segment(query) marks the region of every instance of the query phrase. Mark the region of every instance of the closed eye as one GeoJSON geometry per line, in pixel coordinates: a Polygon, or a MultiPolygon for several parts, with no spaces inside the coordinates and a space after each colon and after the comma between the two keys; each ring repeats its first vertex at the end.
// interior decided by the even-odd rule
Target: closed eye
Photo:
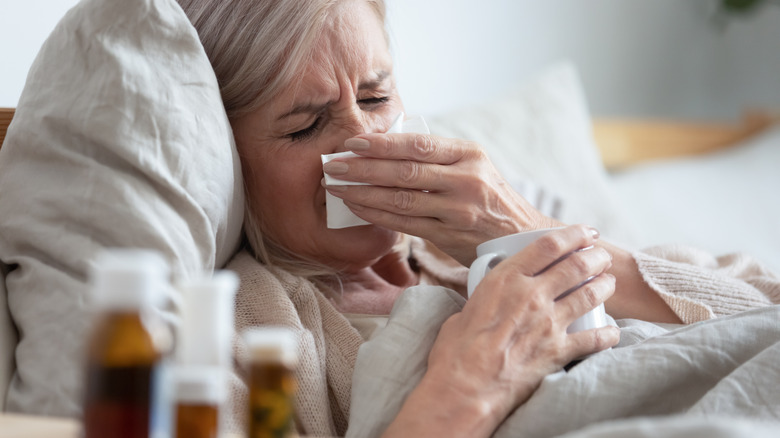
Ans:
{"type": "Polygon", "coordinates": [[[295,142],[306,140],[310,138],[316,134],[317,129],[318,129],[322,119],[322,116],[316,118],[314,122],[308,127],[298,131],[289,134],[286,136],[295,142]]]}
{"type": "Polygon", "coordinates": [[[386,96],[382,97],[377,97],[362,99],[358,100],[358,103],[362,105],[376,105],[383,104],[389,101],[389,96],[386,96]]]}

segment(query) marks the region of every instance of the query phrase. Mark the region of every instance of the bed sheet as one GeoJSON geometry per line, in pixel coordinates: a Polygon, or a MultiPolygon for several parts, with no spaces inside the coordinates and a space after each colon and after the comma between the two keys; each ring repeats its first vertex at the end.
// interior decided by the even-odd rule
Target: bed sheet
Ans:
{"type": "MultiPolygon", "coordinates": [[[[530,399],[509,416],[496,432],[495,437],[549,437],[580,431],[597,424],[633,428],[637,436],[657,426],[655,436],[664,436],[663,431],[678,428],[703,434],[714,428],[724,436],[762,436],[747,433],[752,427],[730,429],[702,420],[707,418],[736,419],[745,424],[753,424],[780,429],[780,391],[776,391],[780,380],[780,306],[771,306],[687,326],[660,325],[634,320],[619,320],[622,330],[621,342],[616,348],[593,355],[567,372],[562,371],[548,376],[530,399]]],[[[347,436],[366,437],[380,436],[424,374],[427,355],[440,325],[463,304],[458,298],[433,286],[419,286],[407,290],[396,303],[386,327],[360,349],[353,379],[352,406],[347,436]]]]}
{"type": "Polygon", "coordinates": [[[776,273],[780,274],[780,161],[780,125],[757,137],[723,151],[702,156],[647,164],[612,174],[610,179],[624,213],[628,217],[637,248],[670,243],[681,243],[701,248],[717,255],[735,252],[746,252],[764,263],[776,273]]]}

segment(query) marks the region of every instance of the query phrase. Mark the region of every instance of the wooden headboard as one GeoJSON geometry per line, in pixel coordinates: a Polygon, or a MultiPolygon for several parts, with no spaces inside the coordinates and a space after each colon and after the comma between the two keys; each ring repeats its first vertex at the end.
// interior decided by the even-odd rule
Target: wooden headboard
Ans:
{"type": "Polygon", "coordinates": [[[0,148],[4,141],[8,126],[9,125],[14,114],[14,109],[10,108],[0,108],[0,148]]]}
{"type": "MultiPolygon", "coordinates": [[[[644,120],[596,119],[593,123],[593,131],[596,143],[601,151],[602,159],[606,167],[611,170],[627,167],[644,161],[701,154],[725,148],[738,143],[763,131],[780,120],[779,116],[764,112],[749,112],[737,123],[717,122],[697,122],[673,120],[644,120]]],[[[0,108],[0,147],[2,143],[14,113],[14,108],[0,108]]]]}
{"type": "Polygon", "coordinates": [[[611,170],[628,167],[641,162],[666,158],[689,156],[712,152],[738,144],[762,132],[780,121],[780,115],[764,111],[754,111],[745,113],[739,122],[703,122],[672,120],[645,120],[597,119],[593,124],[593,132],[595,140],[600,150],[605,167],[611,170]]]}

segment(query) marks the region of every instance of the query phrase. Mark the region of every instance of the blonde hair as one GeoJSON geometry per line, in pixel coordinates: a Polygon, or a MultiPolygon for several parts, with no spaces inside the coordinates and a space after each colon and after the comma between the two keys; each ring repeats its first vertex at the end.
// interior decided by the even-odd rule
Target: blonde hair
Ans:
{"type": "MultiPolygon", "coordinates": [[[[335,6],[344,0],[177,0],[196,29],[216,75],[226,112],[231,121],[257,109],[267,103],[283,89],[291,84],[310,58],[314,47],[324,28],[335,6]]],[[[280,267],[294,274],[310,278],[336,274],[333,270],[321,264],[292,253],[264,232],[263,220],[256,207],[251,204],[247,205],[244,224],[247,238],[256,258],[267,265],[280,267]]],[[[372,7],[381,23],[385,23],[386,9],[384,0],[364,0],[372,7]]]]}

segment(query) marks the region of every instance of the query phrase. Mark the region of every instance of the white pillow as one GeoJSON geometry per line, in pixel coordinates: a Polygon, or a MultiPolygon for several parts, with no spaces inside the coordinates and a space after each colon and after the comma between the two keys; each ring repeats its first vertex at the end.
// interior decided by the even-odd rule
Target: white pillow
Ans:
{"type": "Polygon", "coordinates": [[[14,369],[14,351],[17,341],[17,336],[15,328],[11,321],[7,305],[7,297],[5,285],[5,273],[2,265],[0,267],[0,412],[2,412],[4,407],[6,391],[14,369]]]}
{"type": "Polygon", "coordinates": [[[494,101],[429,119],[429,124],[432,134],[476,141],[484,147],[498,169],[514,187],[533,185],[557,195],[564,202],[560,217],[566,223],[586,223],[598,228],[603,236],[625,243],[633,242],[631,227],[624,219],[608,182],[607,175],[592,136],[591,122],[583,90],[575,68],[570,63],[562,63],[550,67],[539,75],[533,82],[519,86],[494,101]]]}
{"type": "Polygon", "coordinates": [[[243,190],[237,153],[213,71],[194,28],[174,0],[84,0],[70,10],[47,39],[32,67],[0,156],[0,260],[12,268],[6,279],[10,311],[21,335],[16,352],[17,371],[8,392],[7,410],[50,415],[79,415],[81,409],[82,349],[89,321],[86,315],[88,262],[104,247],[141,247],[159,250],[172,261],[174,272],[182,276],[223,265],[238,247],[243,211],[243,190]]]}

